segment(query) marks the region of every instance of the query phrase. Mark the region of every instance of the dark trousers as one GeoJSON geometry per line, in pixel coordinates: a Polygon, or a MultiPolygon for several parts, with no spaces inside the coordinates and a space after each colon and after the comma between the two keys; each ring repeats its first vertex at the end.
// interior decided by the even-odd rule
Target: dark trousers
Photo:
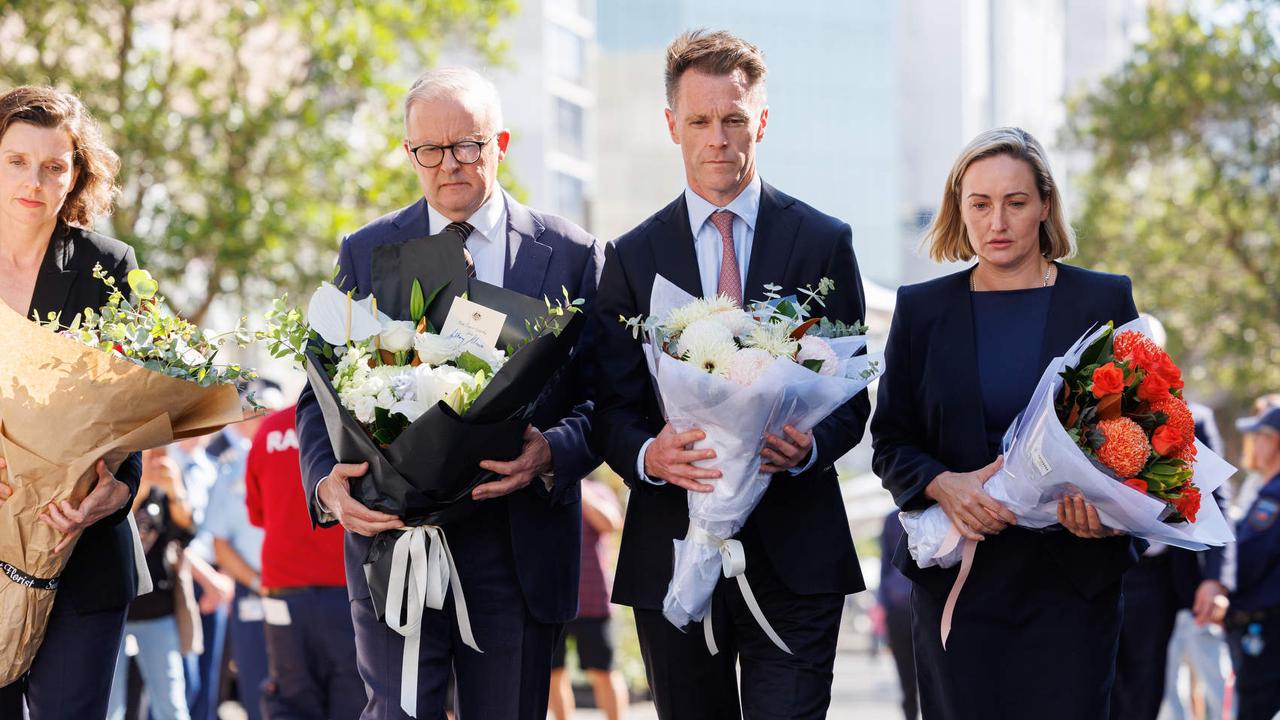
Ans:
{"type": "Polygon", "coordinates": [[[289,625],[266,623],[265,628],[269,673],[262,700],[262,714],[272,720],[357,720],[366,704],[365,690],[358,673],[351,610],[345,587],[299,589],[269,600],[284,602],[289,610],[289,625]]]}
{"type": "MultiPolygon", "coordinates": [[[[184,658],[184,670],[191,720],[216,720],[217,707],[221,692],[221,672],[229,615],[227,606],[219,606],[213,613],[201,615],[204,650],[199,656],[189,655],[184,658]]],[[[202,588],[197,583],[194,587],[197,603],[203,594],[202,588]]]]}
{"type": "MultiPolygon", "coordinates": [[[[426,609],[422,621],[419,660],[417,719],[443,720],[447,684],[451,669],[456,677],[455,707],[458,720],[545,720],[554,646],[563,625],[542,623],[529,615],[515,571],[505,506],[495,503],[445,531],[454,556],[479,653],[464,644],[458,630],[452,589],[442,610],[426,609]]],[[[402,655],[405,639],[378,620],[368,597],[351,601],[359,670],[369,696],[362,718],[366,720],[398,720],[406,717],[400,706],[402,655]]]]}
{"type": "Polygon", "coordinates": [[[0,689],[0,720],[22,720],[24,698],[31,720],[55,720],[105,717],[107,711],[116,660],[123,637],[127,606],[107,611],[79,614],[61,597],[56,597],[43,642],[28,673],[18,680],[0,689]]]}
{"type": "Polygon", "coordinates": [[[235,595],[228,625],[228,635],[229,649],[236,666],[237,694],[248,720],[261,720],[262,685],[267,678],[267,662],[264,629],[261,613],[253,609],[262,600],[253,591],[237,583],[235,595]]]}
{"type": "Polygon", "coordinates": [[[908,603],[900,605],[889,605],[885,607],[888,642],[895,664],[903,694],[902,706],[905,720],[917,720],[919,712],[916,675],[911,630],[911,609],[908,603]]]}
{"type": "Polygon", "coordinates": [[[1228,640],[1235,667],[1238,708],[1237,720],[1272,720],[1280,711],[1280,615],[1259,622],[1263,644],[1260,654],[1252,655],[1243,651],[1242,640],[1248,632],[1248,628],[1238,628],[1229,632],[1228,640]]]}
{"type": "Polygon", "coordinates": [[[840,595],[799,596],[786,589],[763,558],[763,551],[748,552],[747,578],[767,620],[793,653],[788,655],[771,642],[752,615],[735,580],[721,579],[713,595],[712,616],[718,655],[709,655],[700,623],[690,625],[685,633],[671,625],[659,610],[634,610],[641,651],[658,715],[665,720],[738,720],[825,718],[830,699],[834,663],[843,599],[840,595]],[[741,702],[734,665],[741,664],[741,702]]]}
{"type": "Polygon", "coordinates": [[[1123,577],[1124,612],[1117,658],[1115,682],[1111,693],[1111,717],[1120,720],[1156,720],[1163,699],[1169,641],[1172,635],[1179,602],[1172,581],[1171,554],[1167,552],[1154,557],[1145,557],[1123,577]]]}

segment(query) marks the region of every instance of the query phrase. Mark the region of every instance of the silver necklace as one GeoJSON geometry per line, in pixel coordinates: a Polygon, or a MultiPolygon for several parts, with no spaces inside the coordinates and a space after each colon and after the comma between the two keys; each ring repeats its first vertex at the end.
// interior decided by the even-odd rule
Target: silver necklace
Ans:
{"type": "MultiPolygon", "coordinates": [[[[1051,262],[1046,268],[1042,278],[1042,287],[1048,287],[1051,272],[1054,265],[1051,262]]],[[[970,286],[971,292],[977,292],[976,285],[976,271],[977,267],[976,264],[970,274],[970,286]]]]}

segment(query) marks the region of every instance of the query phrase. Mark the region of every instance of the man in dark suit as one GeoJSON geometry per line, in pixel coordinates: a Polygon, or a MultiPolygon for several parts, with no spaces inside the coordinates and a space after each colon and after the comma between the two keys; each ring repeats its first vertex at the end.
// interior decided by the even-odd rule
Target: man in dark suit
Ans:
{"type": "MultiPolygon", "coordinates": [[[[441,718],[448,675],[456,671],[458,709],[462,716],[484,718],[545,718],[554,644],[562,624],[576,615],[580,524],[580,479],[598,464],[587,445],[591,409],[573,359],[563,379],[549,389],[527,433],[523,453],[511,462],[485,461],[481,466],[503,477],[473,490],[479,509],[464,522],[446,528],[480,653],[463,646],[451,593],[442,610],[425,610],[421,635],[417,705],[419,718],[441,718]]],[[[422,186],[424,199],[370,223],[343,240],[338,261],[339,286],[362,297],[373,289],[372,258],[374,248],[452,230],[463,237],[477,279],[536,297],[594,298],[602,257],[598,241],[569,221],[522,207],[497,185],[497,167],[508,147],[509,133],[503,130],[497,93],[491,84],[472,71],[454,68],[428,72],[416,81],[406,101],[406,154],[422,186]]],[[[304,485],[315,523],[326,526],[339,521],[346,529],[345,554],[360,673],[370,694],[363,718],[401,717],[401,664],[404,639],[376,619],[362,568],[373,535],[402,527],[401,519],[369,509],[350,497],[349,480],[368,469],[334,456],[315,397],[309,387],[299,400],[297,417],[304,485]]]]}
{"type": "Polygon", "coordinates": [[[761,182],[755,167],[755,150],[767,123],[763,58],[757,48],[726,32],[696,32],[679,36],[667,50],[668,129],[684,155],[687,186],[683,195],[609,245],[591,330],[596,334],[597,407],[592,439],[608,463],[632,488],[612,600],[633,607],[647,674],[661,718],[824,717],[827,709],[843,596],[864,589],[833,464],[861,438],[869,412],[868,395],[861,393],[806,434],[787,428],[784,437],[767,437],[762,471],[774,474],[769,488],[739,535],[747,557],[746,575],[767,620],[793,652],[789,654],[774,645],[755,620],[736,585],[722,580],[713,596],[713,630],[720,653],[711,656],[699,627],[687,633],[666,621],[660,609],[672,572],[672,540],[684,537],[688,526],[687,492],[709,492],[720,472],[692,464],[712,457],[712,451],[696,449],[701,430],[677,433],[666,424],[639,344],[617,318],[648,314],[653,279],[659,274],[696,296],[726,295],[740,303],[764,297],[766,283],[779,285],[784,295],[827,277],[835,282],[823,312],[831,318],[851,323],[864,317],[863,293],[848,226],[761,182]],[[740,661],[742,680],[741,706],[734,667],[740,661]]]}

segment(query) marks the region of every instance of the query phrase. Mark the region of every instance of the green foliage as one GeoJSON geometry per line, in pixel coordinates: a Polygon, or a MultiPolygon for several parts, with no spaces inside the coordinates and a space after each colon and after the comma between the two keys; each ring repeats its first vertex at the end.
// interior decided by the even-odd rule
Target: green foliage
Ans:
{"type": "Polygon", "coordinates": [[[37,317],[32,318],[47,328],[75,339],[84,345],[115,354],[152,371],[205,386],[232,383],[257,377],[253,371],[234,364],[219,364],[214,361],[223,344],[229,340],[244,348],[253,338],[244,328],[243,318],[231,332],[213,335],[167,310],[164,298],[156,294],[155,283],[145,271],[132,271],[128,276],[134,301],[117,287],[115,279],[99,265],[95,265],[92,276],[105,284],[109,291],[107,304],[97,309],[87,308],[67,325],[62,325],[58,314],[52,313],[43,321],[37,317]]]}
{"type": "Polygon", "coordinates": [[[1149,35],[1126,64],[1093,91],[1072,101],[1069,113],[1071,138],[1095,158],[1082,183],[1083,203],[1078,219],[1082,264],[1131,275],[1138,306],[1162,319],[1169,334],[1169,349],[1187,371],[1192,395],[1242,408],[1257,394],[1280,387],[1280,243],[1280,62],[1280,9],[1266,3],[1232,2],[1208,9],[1196,3],[1184,11],[1153,9],[1148,16],[1149,35]]]}
{"type": "Polygon", "coordinates": [[[285,290],[309,288],[329,275],[339,236],[421,195],[398,144],[403,134],[401,103],[408,84],[449,38],[465,38],[487,59],[496,60],[505,48],[492,31],[516,6],[515,0],[381,0],[353,3],[334,0],[177,2],[162,0],[8,0],[0,10],[0,87],[31,83],[49,84],[77,93],[102,125],[109,144],[121,157],[121,196],[106,231],[136,247],[140,260],[168,286],[188,289],[176,302],[183,314],[199,323],[215,298],[228,293],[251,305],[285,290]]]}

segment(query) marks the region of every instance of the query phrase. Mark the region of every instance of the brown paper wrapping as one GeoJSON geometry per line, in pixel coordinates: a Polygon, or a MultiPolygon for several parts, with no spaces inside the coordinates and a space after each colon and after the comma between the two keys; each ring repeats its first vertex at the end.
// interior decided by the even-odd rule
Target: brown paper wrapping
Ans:
{"type": "MultiPolygon", "coordinates": [[[[62,535],[36,518],[39,510],[52,502],[69,500],[75,505],[88,494],[96,479],[95,462],[102,457],[113,473],[130,453],[168,444],[174,440],[213,432],[245,417],[236,388],[226,385],[207,387],[163,375],[42,328],[0,303],[0,453],[9,466],[0,476],[15,492],[0,508],[0,560],[40,579],[57,578],[75,546],[53,553],[62,535]]],[[[40,647],[56,590],[35,589],[12,581],[0,573],[0,687],[25,674],[40,647]]]]}

